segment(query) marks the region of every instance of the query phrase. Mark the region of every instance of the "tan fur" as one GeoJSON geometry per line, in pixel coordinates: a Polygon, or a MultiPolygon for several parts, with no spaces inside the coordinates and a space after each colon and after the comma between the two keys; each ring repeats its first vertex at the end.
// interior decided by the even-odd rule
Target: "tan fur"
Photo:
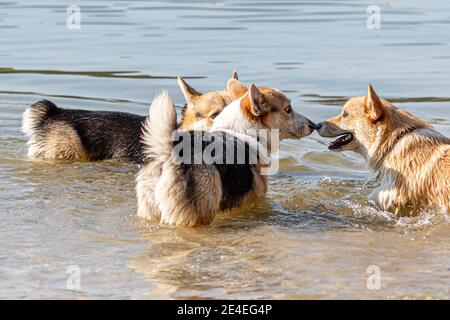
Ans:
{"type": "Polygon", "coordinates": [[[259,117],[252,112],[252,105],[248,94],[246,94],[243,98],[241,102],[241,106],[243,113],[250,121],[254,122],[258,122],[260,121],[260,117],[259,117]]]}
{"type": "MultiPolygon", "coordinates": [[[[190,86],[181,77],[177,77],[178,83],[186,101],[186,106],[183,112],[182,122],[180,128],[186,130],[207,130],[212,124],[214,119],[223,109],[226,106],[233,101],[226,88],[222,91],[215,91],[202,94],[190,86]]],[[[233,70],[231,77],[231,79],[239,79],[236,70],[233,70]]],[[[240,98],[240,95],[234,99],[240,98]]]]}
{"type": "Polygon", "coordinates": [[[265,175],[261,175],[260,170],[261,165],[257,163],[257,165],[254,172],[254,179],[253,188],[251,193],[248,198],[244,200],[244,204],[247,201],[251,201],[265,196],[268,190],[268,177],[265,175]]]}
{"type": "Polygon", "coordinates": [[[186,100],[187,104],[186,108],[183,114],[182,122],[180,127],[185,130],[195,130],[208,129],[212,124],[215,116],[221,112],[225,106],[232,102],[231,98],[226,91],[215,91],[190,97],[186,100]]]}
{"type": "Polygon", "coordinates": [[[432,208],[450,212],[450,139],[442,135],[433,129],[430,124],[393,105],[386,100],[380,99],[370,85],[367,96],[352,98],[345,105],[339,115],[322,123],[319,133],[323,136],[330,137],[335,137],[345,132],[353,132],[354,140],[337,151],[349,150],[356,152],[364,156],[380,181],[380,186],[372,193],[371,198],[384,210],[392,211],[399,215],[414,213],[423,208],[432,208]]]}
{"type": "Polygon", "coordinates": [[[76,131],[70,126],[62,122],[55,122],[47,128],[48,132],[45,140],[34,141],[30,140],[29,145],[30,145],[29,154],[32,157],[48,160],[60,160],[83,161],[88,161],[88,156],[76,131]],[[60,138],[64,136],[64,139],[60,138]]]}
{"type": "Polygon", "coordinates": [[[186,193],[186,181],[180,179],[180,175],[175,172],[177,169],[170,160],[163,164],[157,176],[152,172],[155,169],[153,165],[149,165],[141,169],[137,178],[137,183],[136,188],[138,199],[138,216],[147,219],[155,220],[163,224],[187,226],[192,227],[211,224],[214,220],[216,214],[219,210],[221,196],[221,186],[220,177],[217,171],[206,165],[195,165],[198,172],[193,182],[197,186],[194,200],[190,199],[186,193]]]}
{"type": "Polygon", "coordinates": [[[260,128],[269,129],[278,129],[280,139],[292,138],[297,139],[307,136],[312,132],[311,128],[314,124],[306,118],[293,110],[290,99],[280,91],[274,88],[261,86],[256,88],[256,91],[252,94],[256,96],[252,98],[251,90],[237,80],[230,80],[227,86],[228,91],[233,100],[237,100],[241,96],[241,106],[242,112],[247,119],[252,122],[260,128]],[[258,111],[255,111],[255,104],[258,105],[258,111]]]}
{"type": "MultiPolygon", "coordinates": [[[[164,92],[154,100],[150,108],[150,115],[144,127],[143,139],[147,161],[138,174],[136,181],[136,190],[138,203],[138,216],[171,225],[196,226],[211,224],[221,209],[221,201],[226,190],[221,180],[228,177],[221,177],[217,168],[210,164],[190,164],[187,172],[182,170],[177,161],[172,144],[167,141],[172,138],[171,132],[176,129],[175,125],[176,115],[172,100],[164,92]]],[[[268,129],[284,132],[279,136],[300,138],[309,134],[313,131],[314,127],[311,121],[290,109],[290,101],[279,90],[268,88],[258,88],[252,84],[249,89],[235,79],[231,79],[227,86],[231,99],[245,95],[225,108],[216,119],[211,130],[234,135],[241,146],[247,143],[251,154],[261,156],[253,158],[260,160],[264,157],[257,150],[266,147],[250,134],[263,127],[262,122],[265,117],[268,129]],[[250,120],[244,110],[252,114],[250,120]]],[[[252,187],[247,193],[233,202],[233,207],[241,206],[252,200],[265,196],[267,189],[267,176],[262,175],[263,163],[258,162],[252,169],[253,173],[252,187]]],[[[194,92],[188,88],[185,93],[190,96],[194,92]]]]}

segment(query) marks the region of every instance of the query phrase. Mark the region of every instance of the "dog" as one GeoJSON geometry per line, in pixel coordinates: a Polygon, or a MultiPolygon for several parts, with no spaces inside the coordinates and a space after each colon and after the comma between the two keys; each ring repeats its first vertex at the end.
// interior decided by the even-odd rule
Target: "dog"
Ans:
{"type": "MultiPolygon", "coordinates": [[[[222,154],[214,153],[221,161],[230,152],[233,156],[232,163],[222,161],[190,163],[180,162],[175,151],[181,142],[171,135],[179,133],[176,129],[176,113],[172,100],[166,91],[156,97],[151,105],[148,117],[144,126],[143,140],[146,163],[140,170],[136,179],[136,189],[138,206],[137,215],[142,218],[155,220],[160,223],[193,227],[211,224],[219,212],[239,207],[253,199],[265,196],[267,189],[267,176],[261,174],[263,164],[259,158],[254,162],[250,162],[250,154],[255,154],[261,145],[255,137],[255,132],[261,128],[269,131],[278,130],[280,139],[294,138],[300,139],[314,132],[315,124],[305,117],[294,111],[288,98],[277,89],[252,85],[248,88],[236,79],[230,79],[227,85],[227,90],[234,102],[227,106],[215,119],[210,131],[185,131],[183,137],[194,138],[199,135],[204,137],[200,140],[200,150],[195,151],[195,145],[189,152],[189,156],[204,152],[210,147],[213,141],[223,147],[222,154]],[[245,160],[241,162],[236,161],[236,150],[245,150],[245,160]],[[230,137],[232,144],[228,144],[230,137]]],[[[270,153],[270,144],[267,149],[270,153]]]]}
{"type": "Polygon", "coordinates": [[[377,176],[380,186],[373,191],[370,197],[382,210],[393,212],[397,215],[413,215],[422,209],[430,208],[450,212],[450,139],[437,132],[430,124],[395,106],[386,100],[379,98],[373,88],[369,84],[366,96],[352,98],[347,101],[339,115],[318,124],[318,133],[324,137],[339,137],[330,143],[329,150],[340,151],[350,150],[363,156],[368,163],[370,168],[377,176]]]}
{"type": "MultiPolygon", "coordinates": [[[[23,114],[22,131],[29,137],[28,144],[28,156],[37,159],[50,160],[95,161],[113,159],[129,161],[140,164],[143,160],[143,145],[141,141],[142,126],[147,117],[124,112],[92,111],[60,108],[50,101],[42,100],[30,106],[23,114]]],[[[225,106],[232,102],[226,90],[209,92],[203,94],[190,87],[182,78],[178,77],[178,84],[185,98],[186,103],[182,110],[182,118],[180,127],[184,129],[194,128],[199,129],[205,129],[211,126],[213,120],[225,106]]],[[[232,79],[238,79],[237,72],[233,70],[232,79]]]]}

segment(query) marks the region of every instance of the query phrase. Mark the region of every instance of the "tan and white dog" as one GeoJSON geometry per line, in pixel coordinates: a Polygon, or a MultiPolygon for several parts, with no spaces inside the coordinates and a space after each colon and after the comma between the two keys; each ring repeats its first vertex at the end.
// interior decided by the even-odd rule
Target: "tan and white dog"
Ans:
{"type": "Polygon", "coordinates": [[[450,212],[450,139],[442,135],[432,128],[430,124],[378,97],[370,84],[366,96],[352,98],[344,106],[340,114],[319,124],[317,130],[322,137],[340,137],[336,140],[331,142],[329,149],[335,151],[343,151],[348,150],[356,152],[364,157],[380,182],[380,186],[374,190],[370,197],[381,209],[394,212],[398,215],[415,214],[421,209],[430,208],[450,212]]]}
{"type": "Polygon", "coordinates": [[[267,190],[267,176],[261,175],[261,164],[258,159],[257,163],[250,162],[248,158],[243,162],[236,161],[236,150],[243,150],[248,154],[254,152],[255,144],[250,143],[258,140],[253,135],[260,129],[279,130],[279,137],[299,139],[313,133],[315,126],[310,120],[294,111],[288,98],[276,89],[252,85],[248,88],[237,80],[233,79],[228,82],[227,90],[234,102],[227,106],[215,119],[211,131],[185,131],[184,138],[201,136],[199,152],[195,146],[189,149],[189,156],[204,152],[214,142],[223,147],[221,154],[216,151],[215,156],[220,158],[214,162],[206,162],[203,158],[197,163],[180,162],[174,150],[182,143],[171,136],[176,128],[176,112],[171,98],[167,93],[163,93],[155,98],[150,108],[150,114],[144,126],[143,142],[146,160],[137,177],[137,186],[138,216],[166,224],[188,226],[208,225],[213,222],[217,213],[241,206],[249,200],[264,196],[267,190]],[[231,151],[233,162],[221,161],[228,157],[231,151]],[[230,134],[232,143],[228,145],[228,139],[230,134]]]}

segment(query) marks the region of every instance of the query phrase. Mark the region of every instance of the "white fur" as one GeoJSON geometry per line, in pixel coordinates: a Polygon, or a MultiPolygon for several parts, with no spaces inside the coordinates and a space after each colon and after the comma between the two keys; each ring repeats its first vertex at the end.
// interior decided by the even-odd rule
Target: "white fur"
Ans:
{"type": "Polygon", "coordinates": [[[258,129],[262,128],[249,120],[242,112],[241,103],[242,98],[234,101],[230,104],[224,108],[220,114],[216,117],[210,131],[227,129],[235,132],[247,135],[252,130],[258,129]]]}
{"type": "Polygon", "coordinates": [[[36,125],[37,122],[40,121],[41,116],[40,112],[33,112],[33,108],[27,108],[23,113],[22,118],[22,122],[21,131],[26,135],[30,137],[31,137],[33,133],[33,129],[36,125]]]}
{"type": "Polygon", "coordinates": [[[158,181],[163,164],[169,160],[172,148],[171,141],[171,136],[176,127],[176,112],[171,98],[168,92],[164,91],[155,97],[150,107],[149,112],[149,116],[143,126],[142,141],[144,145],[144,154],[149,162],[149,166],[143,167],[147,170],[141,170],[137,177],[137,184],[136,188],[138,200],[138,215],[144,218],[150,219],[154,215],[159,216],[159,211],[155,203],[155,187],[158,181]]]}
{"type": "Polygon", "coordinates": [[[150,108],[149,117],[144,125],[143,134],[144,152],[148,162],[140,171],[137,177],[136,189],[138,204],[138,216],[148,219],[154,219],[166,224],[191,226],[208,224],[212,222],[219,208],[221,196],[220,176],[216,170],[204,165],[198,165],[197,170],[198,174],[195,178],[195,199],[190,199],[186,192],[187,182],[175,160],[172,156],[172,134],[176,127],[176,112],[171,98],[166,91],[155,98],[150,108]]]}
{"type": "Polygon", "coordinates": [[[167,91],[164,91],[154,98],[149,110],[149,114],[143,127],[142,141],[144,145],[144,152],[147,158],[156,159],[162,162],[166,161],[170,158],[171,150],[172,150],[171,141],[172,132],[176,129],[176,119],[177,121],[176,111],[171,97],[167,91]]]}
{"type": "Polygon", "coordinates": [[[26,142],[29,147],[28,152],[28,157],[37,157],[45,151],[44,145],[43,145],[45,141],[39,141],[37,132],[39,127],[45,119],[50,108],[42,102],[38,102],[29,107],[23,112],[22,117],[22,122],[21,131],[30,139],[26,142]]]}

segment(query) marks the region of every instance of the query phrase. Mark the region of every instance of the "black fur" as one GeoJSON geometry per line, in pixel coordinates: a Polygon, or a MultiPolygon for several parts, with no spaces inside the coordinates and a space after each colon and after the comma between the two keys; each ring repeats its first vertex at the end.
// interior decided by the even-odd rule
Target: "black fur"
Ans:
{"type": "MultiPolygon", "coordinates": [[[[222,197],[220,205],[220,210],[227,210],[239,206],[246,195],[253,189],[254,177],[253,169],[255,165],[250,163],[249,150],[248,144],[241,141],[235,137],[232,138],[234,142],[226,144],[225,134],[221,132],[189,131],[189,135],[191,142],[191,163],[194,163],[194,141],[202,142],[202,151],[216,139],[221,139],[223,143],[222,163],[211,164],[219,172],[222,186],[222,197]],[[242,164],[237,164],[237,152],[239,143],[245,148],[245,159],[242,164]],[[226,156],[227,152],[234,152],[234,164],[226,164],[226,156]],[[207,136],[209,141],[203,141],[202,136],[207,136]],[[233,150],[228,149],[231,145],[233,150]]],[[[196,184],[193,181],[193,175],[198,174],[195,169],[199,165],[182,163],[180,167],[183,173],[183,176],[187,177],[187,192],[192,201],[201,200],[194,197],[196,184]]],[[[183,136],[179,140],[174,142],[174,146],[183,141],[183,136]]],[[[183,157],[182,153],[178,156],[183,157]]],[[[230,135],[226,136],[230,139],[230,135]]]]}

